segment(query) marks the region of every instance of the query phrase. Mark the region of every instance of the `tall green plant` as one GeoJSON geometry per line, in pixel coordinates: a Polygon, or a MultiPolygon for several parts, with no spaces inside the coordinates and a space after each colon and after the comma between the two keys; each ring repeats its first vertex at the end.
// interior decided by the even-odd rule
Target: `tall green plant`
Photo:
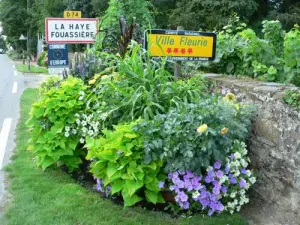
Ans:
{"type": "Polygon", "coordinates": [[[286,77],[286,80],[300,87],[300,30],[299,26],[295,25],[294,29],[287,33],[285,37],[284,50],[284,60],[285,64],[284,69],[286,77]]]}

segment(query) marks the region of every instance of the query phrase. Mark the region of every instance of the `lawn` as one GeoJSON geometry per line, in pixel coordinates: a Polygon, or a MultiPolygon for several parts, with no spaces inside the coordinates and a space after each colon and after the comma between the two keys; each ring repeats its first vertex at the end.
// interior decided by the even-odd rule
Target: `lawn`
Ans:
{"type": "Polygon", "coordinates": [[[14,225],[118,225],[190,225],[245,225],[246,223],[243,217],[237,214],[233,215],[224,215],[210,218],[202,215],[198,215],[191,218],[183,218],[175,219],[164,213],[154,212],[148,211],[138,207],[126,208],[115,204],[109,200],[101,198],[98,194],[88,190],[76,183],[73,179],[63,172],[58,169],[48,169],[44,172],[35,165],[35,160],[32,153],[25,150],[30,134],[25,126],[32,103],[37,99],[38,93],[37,89],[26,89],[21,100],[21,117],[17,129],[17,140],[16,153],[12,160],[12,162],[6,169],[10,184],[10,191],[12,195],[12,201],[6,212],[4,220],[1,224],[14,225]]]}
{"type": "Polygon", "coordinates": [[[48,74],[48,69],[44,67],[39,67],[32,65],[30,65],[30,71],[28,71],[28,65],[21,64],[17,64],[19,65],[16,65],[16,69],[20,72],[27,73],[41,73],[48,74]]]}

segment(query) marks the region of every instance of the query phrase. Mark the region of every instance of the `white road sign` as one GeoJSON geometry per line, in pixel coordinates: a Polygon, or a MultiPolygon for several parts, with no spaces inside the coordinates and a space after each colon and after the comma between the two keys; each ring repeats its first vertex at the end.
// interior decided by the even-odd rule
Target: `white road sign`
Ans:
{"type": "Polygon", "coordinates": [[[95,42],[95,38],[97,34],[98,26],[98,19],[92,18],[73,19],[59,18],[46,18],[46,42],[49,44],[56,44],[79,43],[91,43],[95,42]]]}

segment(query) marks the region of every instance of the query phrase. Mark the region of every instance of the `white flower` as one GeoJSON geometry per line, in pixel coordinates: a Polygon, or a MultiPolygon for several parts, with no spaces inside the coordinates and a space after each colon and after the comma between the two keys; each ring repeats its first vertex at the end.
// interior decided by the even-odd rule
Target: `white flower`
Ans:
{"type": "Polygon", "coordinates": [[[83,127],[82,130],[83,133],[86,133],[87,132],[87,128],[85,127],[83,127]]]}
{"type": "Polygon", "coordinates": [[[194,191],[196,192],[193,192],[192,197],[196,199],[197,198],[201,195],[200,194],[198,191],[194,191]]]}
{"type": "Polygon", "coordinates": [[[241,191],[240,189],[240,193],[241,195],[245,195],[246,192],[243,188],[241,191]]]}
{"type": "Polygon", "coordinates": [[[82,123],[81,121],[82,126],[86,126],[87,124],[87,122],[83,120],[82,123]]]}
{"type": "Polygon", "coordinates": [[[79,99],[79,101],[82,101],[84,98],[84,96],[80,96],[79,99]]]}
{"type": "Polygon", "coordinates": [[[254,177],[252,177],[248,180],[252,183],[250,184],[254,184],[256,182],[256,178],[254,177]]]}
{"type": "Polygon", "coordinates": [[[230,195],[231,198],[235,198],[236,196],[236,192],[232,192],[230,195]]]}
{"type": "Polygon", "coordinates": [[[238,170],[236,170],[236,172],[234,174],[235,177],[238,177],[240,175],[240,171],[238,170]]]}
{"type": "Polygon", "coordinates": [[[92,136],[94,134],[93,130],[89,130],[88,133],[89,136],[92,136]]]}
{"type": "Polygon", "coordinates": [[[80,93],[78,93],[82,96],[83,96],[85,95],[84,91],[80,91],[80,93]]]}
{"type": "Polygon", "coordinates": [[[65,132],[65,137],[69,137],[71,135],[67,132],[65,132]]]}
{"type": "Polygon", "coordinates": [[[239,212],[241,208],[241,206],[238,206],[236,209],[237,212],[239,212]]]}
{"type": "Polygon", "coordinates": [[[72,132],[74,135],[77,134],[77,130],[75,129],[73,129],[72,132]]]}
{"type": "Polygon", "coordinates": [[[233,214],[235,212],[232,210],[230,210],[230,214],[233,214]]]}
{"type": "Polygon", "coordinates": [[[66,126],[65,129],[67,132],[70,131],[70,127],[66,126]]]}
{"type": "Polygon", "coordinates": [[[248,182],[245,187],[246,191],[247,190],[250,188],[250,184],[248,182]]]}
{"type": "Polygon", "coordinates": [[[249,178],[252,174],[250,170],[247,170],[246,173],[246,174],[249,178]]]}
{"type": "Polygon", "coordinates": [[[221,184],[228,180],[228,176],[224,175],[225,176],[221,177],[219,181],[221,184]]]}
{"type": "Polygon", "coordinates": [[[247,164],[246,160],[242,159],[240,161],[242,166],[245,168],[248,166],[248,162],[247,164]]]}
{"type": "Polygon", "coordinates": [[[235,152],[234,155],[235,160],[236,159],[240,159],[241,158],[241,154],[239,152],[235,152]]]}
{"type": "Polygon", "coordinates": [[[84,138],[81,138],[80,140],[80,144],[81,142],[82,144],[85,142],[84,138]]]}
{"type": "Polygon", "coordinates": [[[212,170],[214,169],[212,168],[214,167],[210,166],[205,170],[208,172],[212,170]]]}
{"type": "Polygon", "coordinates": [[[81,123],[79,119],[76,119],[76,122],[79,126],[80,124],[81,123]]]}
{"type": "Polygon", "coordinates": [[[77,113],[76,112],[75,117],[79,117],[81,116],[77,113]]]}

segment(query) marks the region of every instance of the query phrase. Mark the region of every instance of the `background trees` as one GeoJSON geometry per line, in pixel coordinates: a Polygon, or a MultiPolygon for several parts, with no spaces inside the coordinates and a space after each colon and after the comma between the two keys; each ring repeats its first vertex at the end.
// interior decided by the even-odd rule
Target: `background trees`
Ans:
{"type": "MultiPolygon", "coordinates": [[[[261,21],[265,19],[279,19],[285,30],[290,30],[294,24],[300,22],[300,4],[299,0],[246,0],[242,1],[230,0],[124,0],[2,0],[0,3],[0,18],[3,28],[3,34],[8,36],[7,41],[16,49],[20,49],[24,48],[25,43],[18,40],[21,33],[25,34],[29,32],[30,36],[36,37],[38,33],[44,34],[44,25],[45,17],[63,17],[63,10],[81,10],[83,17],[99,17],[104,29],[119,29],[118,17],[125,16],[129,22],[134,16],[140,26],[146,28],[176,29],[177,25],[183,25],[185,29],[210,31],[219,30],[227,23],[232,13],[236,13],[240,18],[244,22],[257,31],[261,30],[261,21]],[[27,3],[30,9],[27,12],[27,3]]],[[[32,49],[35,47],[35,37],[31,42],[32,49]]]]}

